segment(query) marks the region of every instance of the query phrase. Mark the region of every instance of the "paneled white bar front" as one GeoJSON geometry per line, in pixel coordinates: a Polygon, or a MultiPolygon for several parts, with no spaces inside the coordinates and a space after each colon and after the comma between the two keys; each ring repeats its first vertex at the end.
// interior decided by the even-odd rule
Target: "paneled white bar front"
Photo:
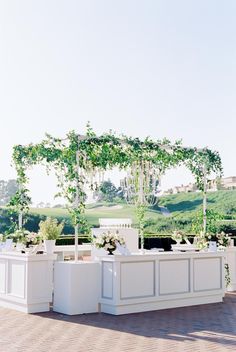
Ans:
{"type": "Polygon", "coordinates": [[[222,301],[225,293],[224,265],[225,253],[221,252],[209,253],[211,252],[190,252],[186,253],[178,252],[165,252],[156,254],[133,254],[129,256],[114,255],[101,258],[102,285],[101,300],[101,311],[115,315],[147,311],[170,308],[202,304],[220,302],[222,301]]]}
{"type": "Polygon", "coordinates": [[[0,252],[0,306],[17,310],[27,313],[33,313],[49,311],[49,305],[52,300],[53,268],[53,261],[56,257],[54,255],[42,254],[29,255],[15,252],[0,252]]]}

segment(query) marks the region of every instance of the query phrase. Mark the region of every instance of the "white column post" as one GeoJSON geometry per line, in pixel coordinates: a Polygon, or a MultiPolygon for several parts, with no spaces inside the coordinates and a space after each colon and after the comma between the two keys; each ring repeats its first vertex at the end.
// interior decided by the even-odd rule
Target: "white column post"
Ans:
{"type": "Polygon", "coordinates": [[[18,214],[18,228],[21,230],[23,226],[23,212],[20,210],[18,214]]]}
{"type": "Polygon", "coordinates": [[[204,235],[206,233],[207,219],[207,175],[206,164],[204,164],[203,169],[203,178],[204,176],[203,183],[203,231],[204,235]]]}
{"type": "MultiPolygon", "coordinates": [[[[75,199],[74,208],[76,208],[77,209],[79,205],[79,193],[80,189],[79,184],[79,176],[80,178],[79,171],[79,152],[77,149],[76,156],[76,171],[77,175],[76,186],[76,195],[75,199]]],[[[75,226],[75,262],[79,261],[78,260],[78,240],[79,226],[77,223],[75,226]]]]}
{"type": "MultiPolygon", "coordinates": [[[[143,163],[144,162],[140,161],[139,170],[139,190],[138,188],[139,195],[138,193],[139,204],[144,205],[145,199],[144,181],[144,172],[143,167],[144,169],[143,163]]],[[[140,229],[140,233],[141,251],[145,250],[144,249],[144,237],[143,228],[140,229]]]]}
{"type": "MultiPolygon", "coordinates": [[[[23,211],[20,209],[18,213],[18,226],[19,230],[21,230],[23,226],[23,211]]],[[[22,184],[20,182],[19,185],[20,198],[22,198],[21,192],[22,188],[22,184]]]]}

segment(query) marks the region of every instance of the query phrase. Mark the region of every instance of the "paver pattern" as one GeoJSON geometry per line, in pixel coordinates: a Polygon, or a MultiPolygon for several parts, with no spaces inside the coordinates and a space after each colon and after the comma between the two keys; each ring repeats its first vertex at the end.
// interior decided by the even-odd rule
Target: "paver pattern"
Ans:
{"type": "Polygon", "coordinates": [[[52,312],[30,315],[8,309],[0,308],[0,352],[103,352],[197,352],[211,351],[216,352],[236,351],[236,293],[231,293],[226,295],[223,303],[212,304],[149,312],[118,316],[113,316],[101,313],[72,316],[68,316],[52,312]]]}

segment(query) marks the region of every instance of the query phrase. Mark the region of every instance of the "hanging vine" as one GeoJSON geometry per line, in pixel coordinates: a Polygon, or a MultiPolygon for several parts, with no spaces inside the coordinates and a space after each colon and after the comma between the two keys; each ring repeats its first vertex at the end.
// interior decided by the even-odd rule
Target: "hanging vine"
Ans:
{"type": "MultiPolygon", "coordinates": [[[[48,134],[44,140],[38,144],[31,144],[27,146],[18,145],[13,148],[13,159],[16,169],[18,177],[17,179],[20,189],[10,201],[10,206],[14,207],[17,211],[26,212],[31,201],[27,187],[28,179],[27,174],[27,170],[33,166],[39,164],[45,165],[47,171],[54,169],[57,179],[57,184],[59,191],[57,195],[65,198],[68,204],[68,210],[72,218],[74,226],[79,225],[85,226],[86,222],[84,214],[85,208],[86,186],[94,190],[99,187],[104,171],[116,167],[120,169],[134,168],[135,165],[146,165],[141,169],[145,179],[143,192],[150,191],[148,182],[152,182],[149,174],[153,173],[153,182],[157,181],[159,175],[163,175],[167,169],[181,165],[185,165],[192,173],[195,177],[199,189],[203,190],[203,164],[206,165],[206,169],[207,175],[214,173],[221,176],[222,170],[221,160],[219,154],[208,149],[184,148],[179,140],[172,145],[168,139],[154,141],[149,138],[142,141],[138,138],[133,138],[125,136],[117,137],[114,133],[110,132],[97,137],[90,125],[87,125],[87,132],[85,136],[79,135],[73,131],[69,132],[65,139],[55,138],[48,134]]],[[[137,211],[140,216],[140,227],[143,220],[146,205],[141,199],[138,203],[139,210],[137,211]]],[[[136,166],[136,179],[140,178],[140,172],[136,166]]],[[[148,197],[148,193],[144,196],[148,197]]]]}

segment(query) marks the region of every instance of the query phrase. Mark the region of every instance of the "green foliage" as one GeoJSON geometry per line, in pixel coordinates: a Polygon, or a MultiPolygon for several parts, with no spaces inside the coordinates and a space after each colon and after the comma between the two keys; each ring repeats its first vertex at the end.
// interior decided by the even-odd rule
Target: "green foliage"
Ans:
{"type": "Polygon", "coordinates": [[[64,225],[64,223],[63,222],[59,224],[58,223],[57,219],[48,217],[47,218],[45,221],[41,221],[39,224],[39,234],[42,239],[47,240],[55,240],[59,238],[62,232],[64,225]]]}
{"type": "MultiPolygon", "coordinates": [[[[198,192],[193,192],[189,193],[179,193],[177,194],[164,196],[159,198],[159,204],[168,208],[172,215],[177,216],[183,213],[185,217],[192,216],[198,211],[202,211],[202,204],[203,200],[202,193],[198,192]]],[[[233,207],[236,203],[236,190],[220,190],[222,191],[211,192],[207,193],[207,207],[219,213],[224,214],[225,218],[230,219],[236,219],[236,212],[234,212],[233,207]],[[230,214],[228,213],[230,208],[230,214]]]]}
{"type": "Polygon", "coordinates": [[[231,283],[230,274],[229,265],[227,264],[224,265],[225,271],[225,281],[226,289],[230,284],[231,283]]]}
{"type": "MultiPolygon", "coordinates": [[[[56,240],[56,245],[74,245],[75,241],[75,240],[74,236],[64,236],[66,235],[62,236],[56,240]]],[[[78,240],[78,244],[89,243],[91,242],[91,237],[89,236],[79,236],[78,240]]]]}
{"type": "Polygon", "coordinates": [[[79,225],[79,231],[80,233],[84,233],[89,234],[90,232],[90,228],[91,228],[84,214],[84,213],[85,212],[81,213],[80,209],[69,209],[69,212],[71,212],[71,219],[73,226],[79,225]]]}
{"type": "Polygon", "coordinates": [[[223,232],[236,235],[236,220],[225,221],[223,220],[221,221],[217,224],[217,232],[223,232]]]}
{"type": "Polygon", "coordinates": [[[22,189],[18,189],[16,193],[12,197],[9,202],[8,206],[16,211],[20,211],[25,212],[29,210],[29,206],[31,202],[31,199],[28,194],[29,190],[25,188],[20,188],[22,189]]]}
{"type": "MultiPolygon", "coordinates": [[[[161,197],[159,203],[166,206],[171,212],[169,218],[162,215],[158,206],[148,208],[145,214],[144,229],[144,234],[170,234],[176,229],[182,230],[188,234],[192,234],[192,223],[197,216],[202,210],[202,195],[199,193],[184,193],[169,196],[161,197]]],[[[134,226],[138,226],[137,221],[136,211],[134,206],[126,203],[94,203],[86,206],[84,216],[91,227],[98,227],[98,218],[123,218],[127,217],[132,218],[134,226]]],[[[230,204],[236,203],[236,190],[229,191],[220,191],[208,194],[208,199],[209,209],[224,215],[224,220],[220,219],[215,222],[216,232],[222,232],[236,234],[236,220],[231,214],[230,218],[225,212],[230,204]]],[[[73,234],[73,225],[70,216],[65,208],[32,208],[27,216],[27,221],[25,228],[34,232],[38,231],[38,225],[39,221],[44,219],[48,216],[55,217],[60,221],[65,220],[64,234],[73,234]]],[[[3,233],[11,225],[10,216],[13,222],[16,221],[17,213],[9,214],[4,208],[4,214],[0,212],[0,233],[3,233]]],[[[79,232],[85,234],[89,231],[81,227],[79,232]]]]}
{"type": "Polygon", "coordinates": [[[145,221],[144,232],[144,233],[155,234],[163,234],[167,235],[168,234],[170,235],[173,231],[177,229],[182,230],[187,233],[191,233],[192,217],[191,219],[177,218],[159,216],[154,219],[149,219],[145,221]]]}
{"type": "Polygon", "coordinates": [[[14,211],[10,209],[6,208],[0,208],[0,233],[4,233],[6,234],[13,233],[17,228],[16,224],[17,222],[17,218],[18,214],[14,211]]]}
{"type": "Polygon", "coordinates": [[[139,226],[140,232],[142,233],[144,229],[145,223],[145,215],[147,208],[148,207],[142,204],[138,204],[136,207],[136,214],[139,226]]]}
{"type": "Polygon", "coordinates": [[[226,214],[229,215],[236,215],[236,206],[233,202],[232,204],[228,204],[228,205],[226,209],[226,214]]]}
{"type": "MultiPolygon", "coordinates": [[[[38,144],[30,144],[27,146],[18,145],[14,147],[13,154],[13,159],[16,169],[18,177],[17,181],[20,186],[20,189],[10,202],[10,206],[16,210],[22,212],[27,211],[30,203],[30,198],[26,187],[28,180],[26,173],[28,168],[34,165],[41,164],[45,164],[48,170],[52,168],[55,170],[58,182],[59,191],[57,195],[62,196],[67,200],[69,213],[75,226],[79,224],[84,229],[86,220],[84,215],[85,211],[85,201],[86,195],[84,190],[88,177],[95,170],[99,171],[110,169],[114,167],[126,168],[143,160],[149,161],[159,172],[160,174],[164,174],[167,169],[180,165],[186,165],[192,172],[200,189],[203,190],[203,178],[204,174],[203,165],[205,165],[206,174],[209,175],[213,172],[220,175],[222,171],[221,160],[219,154],[208,149],[198,150],[195,148],[185,148],[181,146],[181,141],[176,141],[173,145],[166,139],[154,141],[149,138],[142,141],[138,138],[133,138],[124,136],[118,137],[110,131],[99,137],[95,134],[90,125],[88,123],[86,136],[77,135],[74,131],[69,132],[65,139],[55,138],[48,134],[44,140],[38,144]],[[81,172],[78,174],[78,165],[81,172]]],[[[142,227],[141,220],[140,215],[138,221],[142,227]]],[[[90,186],[96,188],[93,182],[90,186]]]]}
{"type": "MultiPolygon", "coordinates": [[[[219,220],[223,219],[223,218],[222,214],[220,214],[211,209],[207,209],[206,213],[207,221],[206,232],[208,233],[212,233],[214,234],[218,232],[217,223],[219,220]]],[[[201,211],[202,212],[198,212],[197,216],[194,219],[192,225],[192,229],[195,234],[198,234],[203,231],[203,212],[201,211]]]]}
{"type": "Polygon", "coordinates": [[[96,195],[97,200],[100,202],[102,201],[111,203],[117,201],[119,198],[122,199],[122,194],[121,189],[116,187],[110,180],[108,180],[102,182],[96,195]]]}
{"type": "Polygon", "coordinates": [[[7,238],[11,238],[15,244],[17,242],[22,243],[26,243],[26,241],[25,237],[28,233],[28,231],[22,230],[16,230],[12,233],[11,233],[6,236],[7,238]]]}
{"type": "Polygon", "coordinates": [[[144,248],[144,236],[143,238],[144,233],[145,219],[145,215],[147,208],[148,207],[143,204],[137,204],[136,207],[136,213],[138,224],[139,231],[141,238],[141,248],[144,248]]]}
{"type": "Polygon", "coordinates": [[[10,238],[14,240],[12,241],[15,242],[26,244],[24,245],[28,246],[31,244],[37,244],[40,242],[40,238],[38,234],[36,233],[30,232],[27,230],[23,229],[19,229],[17,230],[16,230],[12,233],[7,235],[6,238],[10,238]]]}

